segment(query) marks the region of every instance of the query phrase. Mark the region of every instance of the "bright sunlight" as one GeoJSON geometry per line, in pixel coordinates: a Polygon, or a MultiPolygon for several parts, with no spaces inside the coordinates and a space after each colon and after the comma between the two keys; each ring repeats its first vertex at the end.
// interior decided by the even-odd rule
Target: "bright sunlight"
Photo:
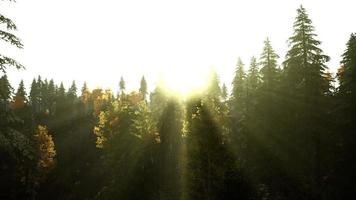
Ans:
{"type": "Polygon", "coordinates": [[[169,71],[164,71],[163,76],[163,82],[168,91],[184,98],[188,96],[193,93],[196,93],[204,89],[207,84],[209,77],[208,78],[208,73],[202,73],[200,69],[199,68],[193,69],[189,69],[189,73],[188,70],[183,68],[179,69],[175,68],[177,69],[172,69],[169,71]]]}

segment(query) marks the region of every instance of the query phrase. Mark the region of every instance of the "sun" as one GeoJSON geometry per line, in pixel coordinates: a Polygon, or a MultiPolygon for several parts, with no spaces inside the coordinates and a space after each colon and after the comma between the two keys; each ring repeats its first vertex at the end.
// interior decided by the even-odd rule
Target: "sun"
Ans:
{"type": "Polygon", "coordinates": [[[195,93],[198,93],[204,90],[208,82],[208,74],[202,70],[194,69],[187,69],[182,68],[178,69],[172,69],[164,71],[163,75],[164,77],[164,82],[165,86],[169,93],[170,93],[181,96],[182,97],[186,97],[195,93]]]}

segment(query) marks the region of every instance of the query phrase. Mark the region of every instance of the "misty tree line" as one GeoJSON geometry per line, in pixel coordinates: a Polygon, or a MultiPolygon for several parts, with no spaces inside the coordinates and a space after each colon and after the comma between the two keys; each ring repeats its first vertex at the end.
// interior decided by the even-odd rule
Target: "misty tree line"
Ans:
{"type": "MultiPolygon", "coordinates": [[[[356,137],[356,34],[351,34],[336,77],[329,73],[325,64],[329,59],[320,48],[312,23],[304,8],[299,7],[293,27],[295,32],[289,39],[289,49],[281,66],[277,62],[278,56],[273,49],[270,40],[266,40],[259,58],[252,57],[247,72],[241,59],[237,61],[231,94],[225,85],[220,85],[218,76],[214,71],[205,90],[185,100],[178,99],[168,94],[164,85],[158,85],[150,94],[143,76],[138,91],[126,92],[124,78],[119,81],[120,92],[115,95],[109,90],[97,89],[89,90],[85,83],[79,91],[74,81],[68,90],[62,84],[56,85],[53,80],[34,78],[28,95],[22,81],[14,91],[7,78],[6,71],[8,66],[23,67],[14,60],[5,56],[0,56],[0,68],[3,74],[0,81],[0,199],[7,199],[252,199],[293,199],[297,200],[304,199],[354,199],[356,179],[355,143],[356,137]]],[[[21,40],[7,31],[1,31],[2,39],[22,49],[21,40]]],[[[16,26],[6,17],[0,15],[0,23],[6,25],[8,31],[16,30],[16,26]]]]}

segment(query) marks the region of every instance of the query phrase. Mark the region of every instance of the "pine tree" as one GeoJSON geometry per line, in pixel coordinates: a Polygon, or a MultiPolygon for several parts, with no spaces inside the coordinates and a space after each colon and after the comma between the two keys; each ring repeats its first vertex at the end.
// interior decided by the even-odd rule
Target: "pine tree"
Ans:
{"type": "Polygon", "coordinates": [[[30,95],[29,97],[30,103],[32,106],[37,103],[37,99],[38,91],[36,79],[33,79],[32,83],[31,84],[30,95]]]}
{"type": "Polygon", "coordinates": [[[152,112],[154,122],[157,124],[163,112],[163,111],[167,104],[168,100],[168,98],[165,92],[165,90],[164,85],[160,84],[158,84],[154,90],[154,91],[150,93],[150,109],[152,112]]]}
{"type": "Polygon", "coordinates": [[[18,88],[14,98],[13,107],[16,111],[16,109],[20,109],[24,107],[27,102],[27,96],[24,86],[23,80],[21,80],[21,81],[18,88]]]}
{"type": "Polygon", "coordinates": [[[354,91],[356,91],[356,59],[356,34],[351,34],[349,41],[347,43],[347,48],[343,54],[342,57],[342,62],[341,60],[342,67],[339,71],[338,77],[340,82],[339,91],[345,98],[349,98],[349,102],[351,105],[351,102],[355,102],[356,96],[356,95],[354,91]]]}
{"type": "Polygon", "coordinates": [[[42,81],[42,77],[39,75],[36,82],[38,91],[37,96],[37,100],[38,112],[42,112],[43,111],[44,103],[44,97],[43,99],[44,94],[46,91],[46,86],[44,81],[42,81]]]}
{"type": "Polygon", "coordinates": [[[287,136],[285,141],[294,141],[293,145],[295,150],[303,147],[303,151],[299,151],[293,150],[289,153],[292,155],[299,154],[300,160],[298,161],[289,159],[289,164],[295,168],[294,170],[304,175],[302,183],[302,188],[307,186],[311,189],[309,191],[310,198],[321,199],[321,180],[322,174],[321,157],[321,153],[323,146],[321,142],[321,134],[325,135],[328,131],[325,127],[327,108],[325,93],[327,93],[329,84],[325,75],[326,63],[329,59],[319,47],[321,42],[314,38],[316,37],[312,23],[302,5],[297,10],[297,16],[293,25],[294,31],[293,36],[289,38],[289,48],[284,63],[284,92],[286,101],[284,106],[285,114],[283,121],[285,125],[287,136]]]}
{"type": "Polygon", "coordinates": [[[75,82],[76,81],[73,81],[71,87],[68,89],[67,96],[70,102],[73,103],[73,102],[77,97],[77,88],[75,82]]]}
{"type": "Polygon", "coordinates": [[[63,82],[62,83],[61,81],[60,86],[57,90],[56,92],[57,98],[62,99],[63,99],[63,101],[66,96],[66,91],[64,87],[63,82]]]}
{"type": "Polygon", "coordinates": [[[188,199],[210,199],[214,200],[221,199],[249,199],[247,198],[249,191],[247,185],[240,173],[237,167],[231,152],[226,148],[218,125],[211,115],[208,107],[207,109],[200,99],[194,99],[188,102],[187,111],[187,118],[186,118],[188,126],[187,141],[187,168],[186,181],[187,191],[186,191],[188,199]]]}
{"type": "Polygon", "coordinates": [[[227,97],[228,97],[228,93],[227,88],[224,82],[221,89],[221,93],[223,94],[221,94],[224,101],[226,101],[227,97]]]}
{"type": "Polygon", "coordinates": [[[338,77],[340,85],[338,89],[339,95],[336,117],[337,115],[338,127],[337,132],[340,137],[337,148],[337,158],[337,173],[338,179],[334,187],[336,187],[340,190],[339,194],[336,194],[338,198],[347,199],[352,199],[356,198],[356,193],[353,189],[355,183],[356,177],[354,172],[356,168],[356,163],[354,157],[356,152],[355,149],[356,138],[355,134],[356,130],[356,58],[356,34],[352,33],[346,45],[346,49],[342,56],[341,67],[339,70],[338,77]]]}
{"type": "Polygon", "coordinates": [[[238,57],[237,65],[235,71],[235,75],[233,79],[232,86],[232,95],[231,108],[234,116],[240,119],[243,118],[243,113],[245,108],[246,98],[246,85],[245,83],[246,79],[246,75],[244,69],[244,65],[241,59],[239,58],[238,57]]]}
{"type": "Polygon", "coordinates": [[[49,114],[49,110],[50,106],[48,90],[49,84],[47,78],[42,82],[41,89],[41,107],[42,111],[46,113],[47,114],[49,114]]]}
{"type": "Polygon", "coordinates": [[[257,92],[256,91],[259,85],[260,81],[259,68],[258,70],[257,59],[254,57],[251,58],[251,59],[249,71],[247,78],[247,89],[249,93],[253,92],[257,92]]]}
{"type": "Polygon", "coordinates": [[[245,104],[246,108],[245,109],[246,113],[245,113],[247,118],[249,121],[253,121],[253,116],[256,115],[255,110],[256,110],[257,100],[257,95],[258,89],[260,86],[260,78],[259,71],[256,58],[252,57],[251,59],[250,66],[247,77],[246,78],[246,96],[247,100],[245,104]]]}
{"type": "Polygon", "coordinates": [[[119,90],[120,88],[121,95],[124,94],[125,94],[126,85],[124,80],[122,76],[120,79],[119,86],[119,90]]]}
{"type": "Polygon", "coordinates": [[[160,197],[163,199],[170,197],[170,199],[181,199],[181,179],[182,165],[181,161],[182,135],[182,113],[181,106],[178,101],[174,99],[170,99],[167,104],[163,112],[158,124],[159,133],[160,137],[160,141],[159,160],[160,160],[159,167],[160,171],[159,174],[160,197]]]}
{"type": "MultiPolygon", "coordinates": [[[[5,73],[0,79],[0,119],[1,117],[0,124],[0,134],[6,130],[10,121],[12,121],[12,117],[10,107],[10,103],[12,91],[12,88],[7,78],[7,76],[5,73]]],[[[1,145],[1,140],[0,142],[0,147],[1,145]]]]}
{"type": "Polygon", "coordinates": [[[142,78],[140,82],[140,86],[139,91],[142,96],[145,101],[148,93],[147,88],[147,83],[144,76],[142,76],[142,78]]]}
{"type": "Polygon", "coordinates": [[[53,115],[53,113],[55,109],[56,92],[55,85],[53,79],[52,79],[49,81],[47,94],[48,105],[49,113],[53,115]]]}
{"type": "Polygon", "coordinates": [[[12,91],[13,89],[10,84],[8,80],[7,76],[5,73],[0,79],[0,100],[2,104],[8,106],[9,101],[10,103],[12,91]]]}
{"type": "Polygon", "coordinates": [[[304,7],[300,6],[297,10],[297,16],[293,25],[294,29],[294,35],[289,38],[289,44],[290,50],[287,52],[286,59],[283,63],[286,77],[288,84],[291,88],[289,89],[301,90],[302,93],[308,93],[313,96],[317,95],[321,95],[325,92],[323,87],[325,81],[324,74],[326,68],[325,62],[329,61],[329,57],[323,54],[323,52],[318,46],[322,43],[314,38],[317,36],[314,32],[314,27],[312,26],[312,22],[309,18],[304,7]]]}
{"type": "Polygon", "coordinates": [[[277,87],[276,83],[278,78],[277,61],[279,57],[275,52],[271,45],[270,41],[268,38],[264,41],[264,45],[262,53],[260,57],[261,73],[262,86],[263,90],[267,90],[267,92],[273,92],[272,90],[276,87],[277,87]]]}
{"type": "Polygon", "coordinates": [[[219,79],[218,75],[216,71],[212,69],[210,72],[210,80],[208,84],[207,93],[208,98],[212,100],[215,99],[213,100],[219,101],[221,96],[221,89],[219,85],[219,79]]]}
{"type": "MultiPolygon", "coordinates": [[[[22,41],[16,36],[12,33],[10,32],[16,31],[17,27],[14,22],[10,19],[0,14],[0,24],[4,24],[6,28],[6,30],[0,30],[0,34],[1,40],[2,40],[20,49],[24,48],[23,47],[22,41]]],[[[8,66],[12,66],[18,68],[16,69],[24,68],[23,65],[22,65],[15,60],[9,57],[5,56],[1,53],[0,54],[0,70],[4,73],[6,73],[6,69],[8,66]]]]}

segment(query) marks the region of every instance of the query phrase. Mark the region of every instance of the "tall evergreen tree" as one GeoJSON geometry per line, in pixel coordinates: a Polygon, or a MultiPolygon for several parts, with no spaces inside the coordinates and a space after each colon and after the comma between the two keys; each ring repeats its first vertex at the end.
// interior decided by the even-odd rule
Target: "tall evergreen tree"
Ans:
{"type": "Polygon", "coordinates": [[[294,32],[293,36],[289,38],[289,48],[284,63],[284,93],[287,100],[284,110],[286,111],[284,119],[286,126],[286,131],[289,136],[289,141],[294,141],[294,149],[291,154],[298,154],[300,160],[298,161],[289,159],[290,165],[297,168],[293,169],[305,175],[302,177],[300,176],[295,179],[301,179],[301,187],[305,187],[310,188],[309,193],[309,198],[316,199],[321,199],[322,179],[321,156],[322,146],[320,138],[322,134],[326,134],[327,130],[324,125],[327,109],[325,94],[327,92],[329,84],[325,76],[326,63],[329,59],[319,47],[321,42],[315,39],[316,35],[311,21],[303,6],[297,9],[297,16],[294,23],[294,32]],[[296,151],[296,149],[303,147],[303,151],[296,151]]]}
{"type": "Polygon", "coordinates": [[[210,72],[210,82],[209,80],[208,85],[207,92],[208,98],[215,99],[217,101],[219,101],[221,96],[221,89],[219,85],[219,78],[217,73],[213,68],[210,72]]]}
{"type": "Polygon", "coordinates": [[[182,162],[182,132],[182,113],[181,106],[178,101],[174,99],[169,99],[166,107],[163,112],[158,124],[158,129],[160,136],[160,141],[159,158],[160,162],[159,167],[159,176],[160,198],[165,199],[169,197],[169,199],[181,199],[182,195],[182,189],[181,191],[182,183],[182,169],[183,171],[182,162]]]}
{"type": "Polygon", "coordinates": [[[224,143],[221,132],[220,133],[218,125],[214,119],[209,110],[201,100],[197,99],[192,99],[187,106],[187,122],[188,126],[187,141],[187,166],[186,185],[188,188],[186,194],[188,199],[239,199],[248,199],[249,190],[243,176],[239,171],[235,161],[231,153],[224,143]]]}
{"type": "Polygon", "coordinates": [[[336,114],[338,123],[338,127],[337,131],[340,136],[339,144],[336,149],[341,153],[337,154],[337,173],[338,179],[333,187],[338,188],[341,192],[338,194],[334,194],[336,198],[348,199],[352,199],[356,198],[356,193],[353,188],[356,183],[356,178],[355,174],[356,164],[354,157],[356,152],[355,149],[356,138],[355,134],[356,130],[356,58],[356,34],[352,33],[346,45],[346,49],[342,56],[341,67],[339,70],[338,77],[340,85],[338,89],[339,97],[336,114]]]}
{"type": "Polygon", "coordinates": [[[122,95],[123,94],[125,93],[126,85],[124,80],[122,76],[121,76],[119,84],[119,88],[122,95]]]}
{"type": "Polygon", "coordinates": [[[277,61],[279,57],[275,52],[273,48],[272,47],[270,40],[268,38],[264,41],[264,45],[263,50],[260,57],[261,73],[262,86],[261,87],[268,92],[272,92],[271,90],[275,88],[276,86],[276,82],[278,78],[277,61]]]}
{"type": "Polygon", "coordinates": [[[0,78],[0,100],[2,104],[8,106],[9,103],[11,99],[11,96],[13,88],[11,86],[9,82],[6,74],[0,78]]]}
{"type": "Polygon", "coordinates": [[[140,82],[140,86],[139,91],[142,96],[145,101],[148,93],[147,88],[147,83],[144,76],[142,76],[142,78],[140,82]]]}
{"type": "Polygon", "coordinates": [[[310,19],[304,7],[300,6],[297,10],[297,16],[293,25],[294,31],[293,36],[289,38],[289,45],[290,49],[287,53],[284,63],[285,76],[290,87],[303,93],[308,93],[313,96],[317,95],[321,96],[323,94],[325,82],[324,74],[326,67],[325,63],[329,60],[329,57],[323,54],[323,52],[318,46],[322,43],[314,38],[317,36],[314,32],[314,28],[310,19]]]}
{"type": "Polygon", "coordinates": [[[225,82],[222,86],[221,90],[221,94],[224,101],[227,99],[228,95],[227,86],[226,88],[225,82]]]}
{"type": "Polygon", "coordinates": [[[24,84],[22,79],[21,81],[18,88],[14,98],[14,102],[13,105],[14,109],[20,109],[24,107],[27,102],[27,96],[24,85],[24,84]]]}
{"type": "Polygon", "coordinates": [[[239,57],[236,66],[235,73],[232,84],[232,95],[231,108],[234,116],[240,119],[244,118],[243,117],[243,113],[245,108],[246,94],[246,83],[245,85],[246,74],[244,70],[244,65],[241,59],[239,57]]]}
{"type": "Polygon", "coordinates": [[[67,96],[70,102],[74,102],[77,97],[77,88],[75,82],[76,81],[73,81],[71,87],[68,89],[67,96]]]}
{"type": "Polygon", "coordinates": [[[256,92],[258,87],[259,87],[260,79],[259,71],[257,63],[257,59],[254,57],[251,58],[251,59],[249,71],[247,78],[247,87],[248,93],[255,92],[256,92]]]}

